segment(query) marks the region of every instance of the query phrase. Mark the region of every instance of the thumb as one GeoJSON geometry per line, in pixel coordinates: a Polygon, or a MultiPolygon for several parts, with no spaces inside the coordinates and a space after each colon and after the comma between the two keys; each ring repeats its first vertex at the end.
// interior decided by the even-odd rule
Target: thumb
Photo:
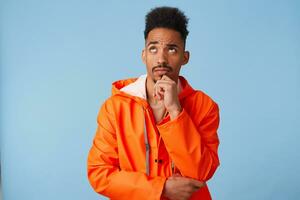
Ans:
{"type": "Polygon", "coordinates": [[[206,185],[206,182],[204,182],[196,180],[192,180],[192,182],[194,186],[195,187],[200,188],[206,185]]]}

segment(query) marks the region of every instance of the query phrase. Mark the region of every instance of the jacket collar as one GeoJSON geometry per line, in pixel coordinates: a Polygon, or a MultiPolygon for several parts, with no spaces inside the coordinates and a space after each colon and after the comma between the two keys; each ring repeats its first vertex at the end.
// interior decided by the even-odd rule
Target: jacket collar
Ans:
{"type": "MultiPolygon", "coordinates": [[[[130,95],[139,97],[146,100],[147,99],[146,88],[146,83],[147,75],[145,74],[143,75],[141,75],[137,80],[132,83],[129,84],[120,89],[120,91],[124,92],[130,95]]],[[[177,88],[179,95],[182,90],[181,83],[179,78],[178,80],[177,88]]]]}
{"type": "MultiPolygon", "coordinates": [[[[135,100],[140,101],[142,100],[147,101],[146,96],[146,81],[147,75],[145,74],[137,78],[133,78],[116,81],[112,84],[112,95],[119,95],[124,96],[135,99],[135,100]]],[[[182,99],[191,94],[195,92],[195,91],[189,84],[185,78],[181,76],[179,76],[178,85],[177,85],[179,93],[179,99],[182,99]]]]}

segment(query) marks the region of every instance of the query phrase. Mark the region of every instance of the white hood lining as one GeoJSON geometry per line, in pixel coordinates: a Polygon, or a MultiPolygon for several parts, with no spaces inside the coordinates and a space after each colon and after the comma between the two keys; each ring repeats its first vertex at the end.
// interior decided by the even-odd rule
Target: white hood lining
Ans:
{"type": "MultiPolygon", "coordinates": [[[[139,97],[146,100],[147,99],[146,90],[146,84],[147,74],[143,74],[145,75],[142,75],[134,82],[122,88],[121,89],[120,91],[124,92],[130,95],[139,97]]],[[[181,92],[182,88],[180,81],[180,79],[178,79],[177,89],[178,91],[178,95],[181,92]]]]}

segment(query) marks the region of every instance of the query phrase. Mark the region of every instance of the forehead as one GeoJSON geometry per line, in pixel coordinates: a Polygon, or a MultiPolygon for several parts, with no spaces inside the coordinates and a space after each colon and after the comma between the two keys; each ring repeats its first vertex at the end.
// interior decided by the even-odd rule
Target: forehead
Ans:
{"type": "Polygon", "coordinates": [[[149,32],[146,42],[146,45],[150,43],[151,42],[157,42],[160,44],[175,44],[179,46],[183,46],[183,41],[179,32],[171,29],[163,28],[155,28],[149,32]]]}

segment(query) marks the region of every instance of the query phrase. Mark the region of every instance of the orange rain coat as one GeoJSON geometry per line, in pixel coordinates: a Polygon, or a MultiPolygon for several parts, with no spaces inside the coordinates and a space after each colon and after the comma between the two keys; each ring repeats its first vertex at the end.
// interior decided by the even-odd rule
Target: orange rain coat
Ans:
{"type": "MultiPolygon", "coordinates": [[[[217,134],[217,130],[219,123],[219,110],[217,105],[212,99],[202,92],[194,90],[183,77],[179,77],[182,88],[179,98],[183,110],[175,119],[171,121],[168,115],[158,124],[155,123],[155,119],[151,108],[146,99],[131,95],[119,90],[122,88],[136,81],[138,79],[130,79],[118,81],[113,83],[112,96],[104,102],[101,108],[97,119],[98,125],[93,143],[88,156],[88,176],[90,183],[96,192],[106,196],[113,200],[156,200],[163,199],[162,194],[165,181],[175,171],[183,176],[188,177],[202,181],[208,181],[213,175],[219,165],[219,161],[217,152],[219,141],[217,134]]],[[[211,198],[208,188],[205,186],[195,192],[190,199],[207,200],[211,198]]]]}

